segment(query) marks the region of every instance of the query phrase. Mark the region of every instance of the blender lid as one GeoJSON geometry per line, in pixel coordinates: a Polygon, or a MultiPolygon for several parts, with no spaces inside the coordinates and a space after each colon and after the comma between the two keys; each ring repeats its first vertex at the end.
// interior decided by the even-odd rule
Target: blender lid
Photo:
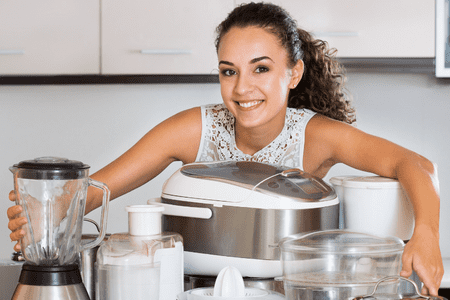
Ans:
{"type": "Polygon", "coordinates": [[[14,165],[11,169],[14,173],[15,171],[19,172],[18,177],[20,178],[35,179],[59,179],[63,180],[68,179],[75,179],[82,178],[87,176],[87,172],[90,166],[79,161],[74,160],[70,160],[66,158],[54,157],[41,157],[30,160],[26,160],[14,165]]]}
{"type": "Polygon", "coordinates": [[[385,237],[380,237],[368,234],[354,232],[343,230],[328,230],[290,236],[283,239],[278,243],[282,251],[298,252],[299,251],[311,253],[345,254],[358,253],[356,254],[385,253],[390,252],[403,251],[404,243],[400,238],[391,236],[385,237]]]}
{"type": "Polygon", "coordinates": [[[294,169],[287,167],[256,162],[248,161],[220,161],[222,162],[202,163],[195,163],[186,165],[181,168],[181,173],[186,176],[207,180],[219,181],[252,190],[257,190],[264,193],[277,195],[295,199],[303,202],[324,200],[335,193],[332,187],[328,185],[321,179],[313,176],[299,169],[294,169]]]}

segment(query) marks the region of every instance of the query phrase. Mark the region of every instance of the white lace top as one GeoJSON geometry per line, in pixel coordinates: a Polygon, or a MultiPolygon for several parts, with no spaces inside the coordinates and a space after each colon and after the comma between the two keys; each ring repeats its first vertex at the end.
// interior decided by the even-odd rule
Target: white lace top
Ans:
{"type": "Polygon", "coordinates": [[[214,104],[201,107],[202,117],[202,136],[198,153],[195,161],[217,161],[221,160],[250,161],[263,162],[278,165],[303,169],[303,157],[305,137],[305,129],[308,122],[315,114],[313,111],[305,109],[298,109],[288,108],[287,110],[284,127],[281,133],[268,145],[253,155],[249,155],[244,153],[238,149],[235,143],[235,129],[234,125],[235,121],[234,117],[225,106],[224,104],[214,104]]]}

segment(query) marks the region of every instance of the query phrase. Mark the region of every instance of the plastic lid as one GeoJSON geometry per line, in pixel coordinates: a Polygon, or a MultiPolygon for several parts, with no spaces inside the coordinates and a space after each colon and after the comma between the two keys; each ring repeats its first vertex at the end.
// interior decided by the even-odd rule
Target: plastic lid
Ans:
{"type": "Polygon", "coordinates": [[[341,186],[345,180],[356,177],[357,176],[336,176],[331,178],[330,177],[329,182],[332,184],[337,186],[341,186]]]}
{"type": "Polygon", "coordinates": [[[128,213],[128,220],[129,234],[135,236],[146,236],[153,235],[161,233],[161,227],[162,211],[164,211],[164,207],[161,205],[132,205],[125,208],[128,213]]]}
{"type": "Polygon", "coordinates": [[[71,160],[66,158],[54,157],[41,157],[30,160],[26,160],[14,165],[10,170],[14,172],[19,172],[18,176],[19,178],[36,179],[51,179],[58,180],[75,179],[87,177],[87,171],[90,167],[90,166],[79,161],[71,160]]]}
{"type": "Polygon", "coordinates": [[[279,244],[282,251],[306,252],[311,253],[311,252],[319,254],[325,253],[330,254],[346,254],[355,253],[359,254],[378,253],[383,253],[399,251],[403,251],[404,243],[400,238],[394,237],[379,237],[367,234],[341,230],[331,230],[327,231],[320,231],[302,235],[296,235],[285,238],[279,244]]]}
{"type": "Polygon", "coordinates": [[[181,169],[181,173],[185,176],[218,181],[265,193],[291,198],[301,202],[309,202],[326,200],[328,196],[335,197],[334,190],[329,186],[320,178],[313,176],[299,169],[294,169],[286,167],[250,161],[219,161],[221,162],[195,163],[184,165],[181,169]]]}
{"type": "Polygon", "coordinates": [[[349,178],[343,181],[343,187],[358,188],[376,189],[391,188],[401,188],[399,181],[394,179],[378,176],[368,176],[364,177],[359,177],[349,178]]]}

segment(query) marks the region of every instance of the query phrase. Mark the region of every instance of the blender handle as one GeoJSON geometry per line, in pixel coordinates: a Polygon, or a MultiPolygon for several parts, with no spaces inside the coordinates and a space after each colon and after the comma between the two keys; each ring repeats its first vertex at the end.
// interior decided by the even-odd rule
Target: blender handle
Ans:
{"type": "Polygon", "coordinates": [[[103,240],[106,234],[107,218],[109,205],[110,195],[110,191],[108,187],[104,183],[88,178],[88,183],[89,185],[103,190],[102,209],[101,214],[100,227],[99,234],[97,238],[91,242],[87,243],[81,247],[80,252],[87,249],[93,248],[100,244],[103,240]]]}

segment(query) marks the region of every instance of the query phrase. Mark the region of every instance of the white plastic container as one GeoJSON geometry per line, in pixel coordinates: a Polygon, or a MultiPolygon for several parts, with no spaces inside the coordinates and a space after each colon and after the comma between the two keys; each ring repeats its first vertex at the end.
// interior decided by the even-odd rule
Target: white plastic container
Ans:
{"type": "Polygon", "coordinates": [[[178,294],[176,300],[285,300],[284,296],[276,292],[257,288],[245,287],[244,281],[240,271],[236,268],[231,266],[227,266],[220,271],[215,282],[214,287],[198,288],[178,294]]]}
{"type": "Polygon", "coordinates": [[[334,187],[341,202],[343,221],[342,228],[358,232],[366,233],[381,236],[395,236],[405,241],[410,239],[412,235],[414,227],[414,214],[412,205],[406,196],[399,182],[393,179],[376,176],[368,176],[358,177],[352,176],[346,177],[341,176],[331,178],[330,182],[334,187]]]}
{"type": "Polygon", "coordinates": [[[183,248],[182,237],[176,233],[161,233],[161,214],[164,209],[161,205],[137,205],[126,207],[129,220],[129,232],[114,234],[100,247],[97,253],[97,260],[96,264],[97,278],[96,299],[101,300],[148,299],[171,300],[175,299],[177,294],[183,292],[184,281],[183,262],[183,248]]]}

